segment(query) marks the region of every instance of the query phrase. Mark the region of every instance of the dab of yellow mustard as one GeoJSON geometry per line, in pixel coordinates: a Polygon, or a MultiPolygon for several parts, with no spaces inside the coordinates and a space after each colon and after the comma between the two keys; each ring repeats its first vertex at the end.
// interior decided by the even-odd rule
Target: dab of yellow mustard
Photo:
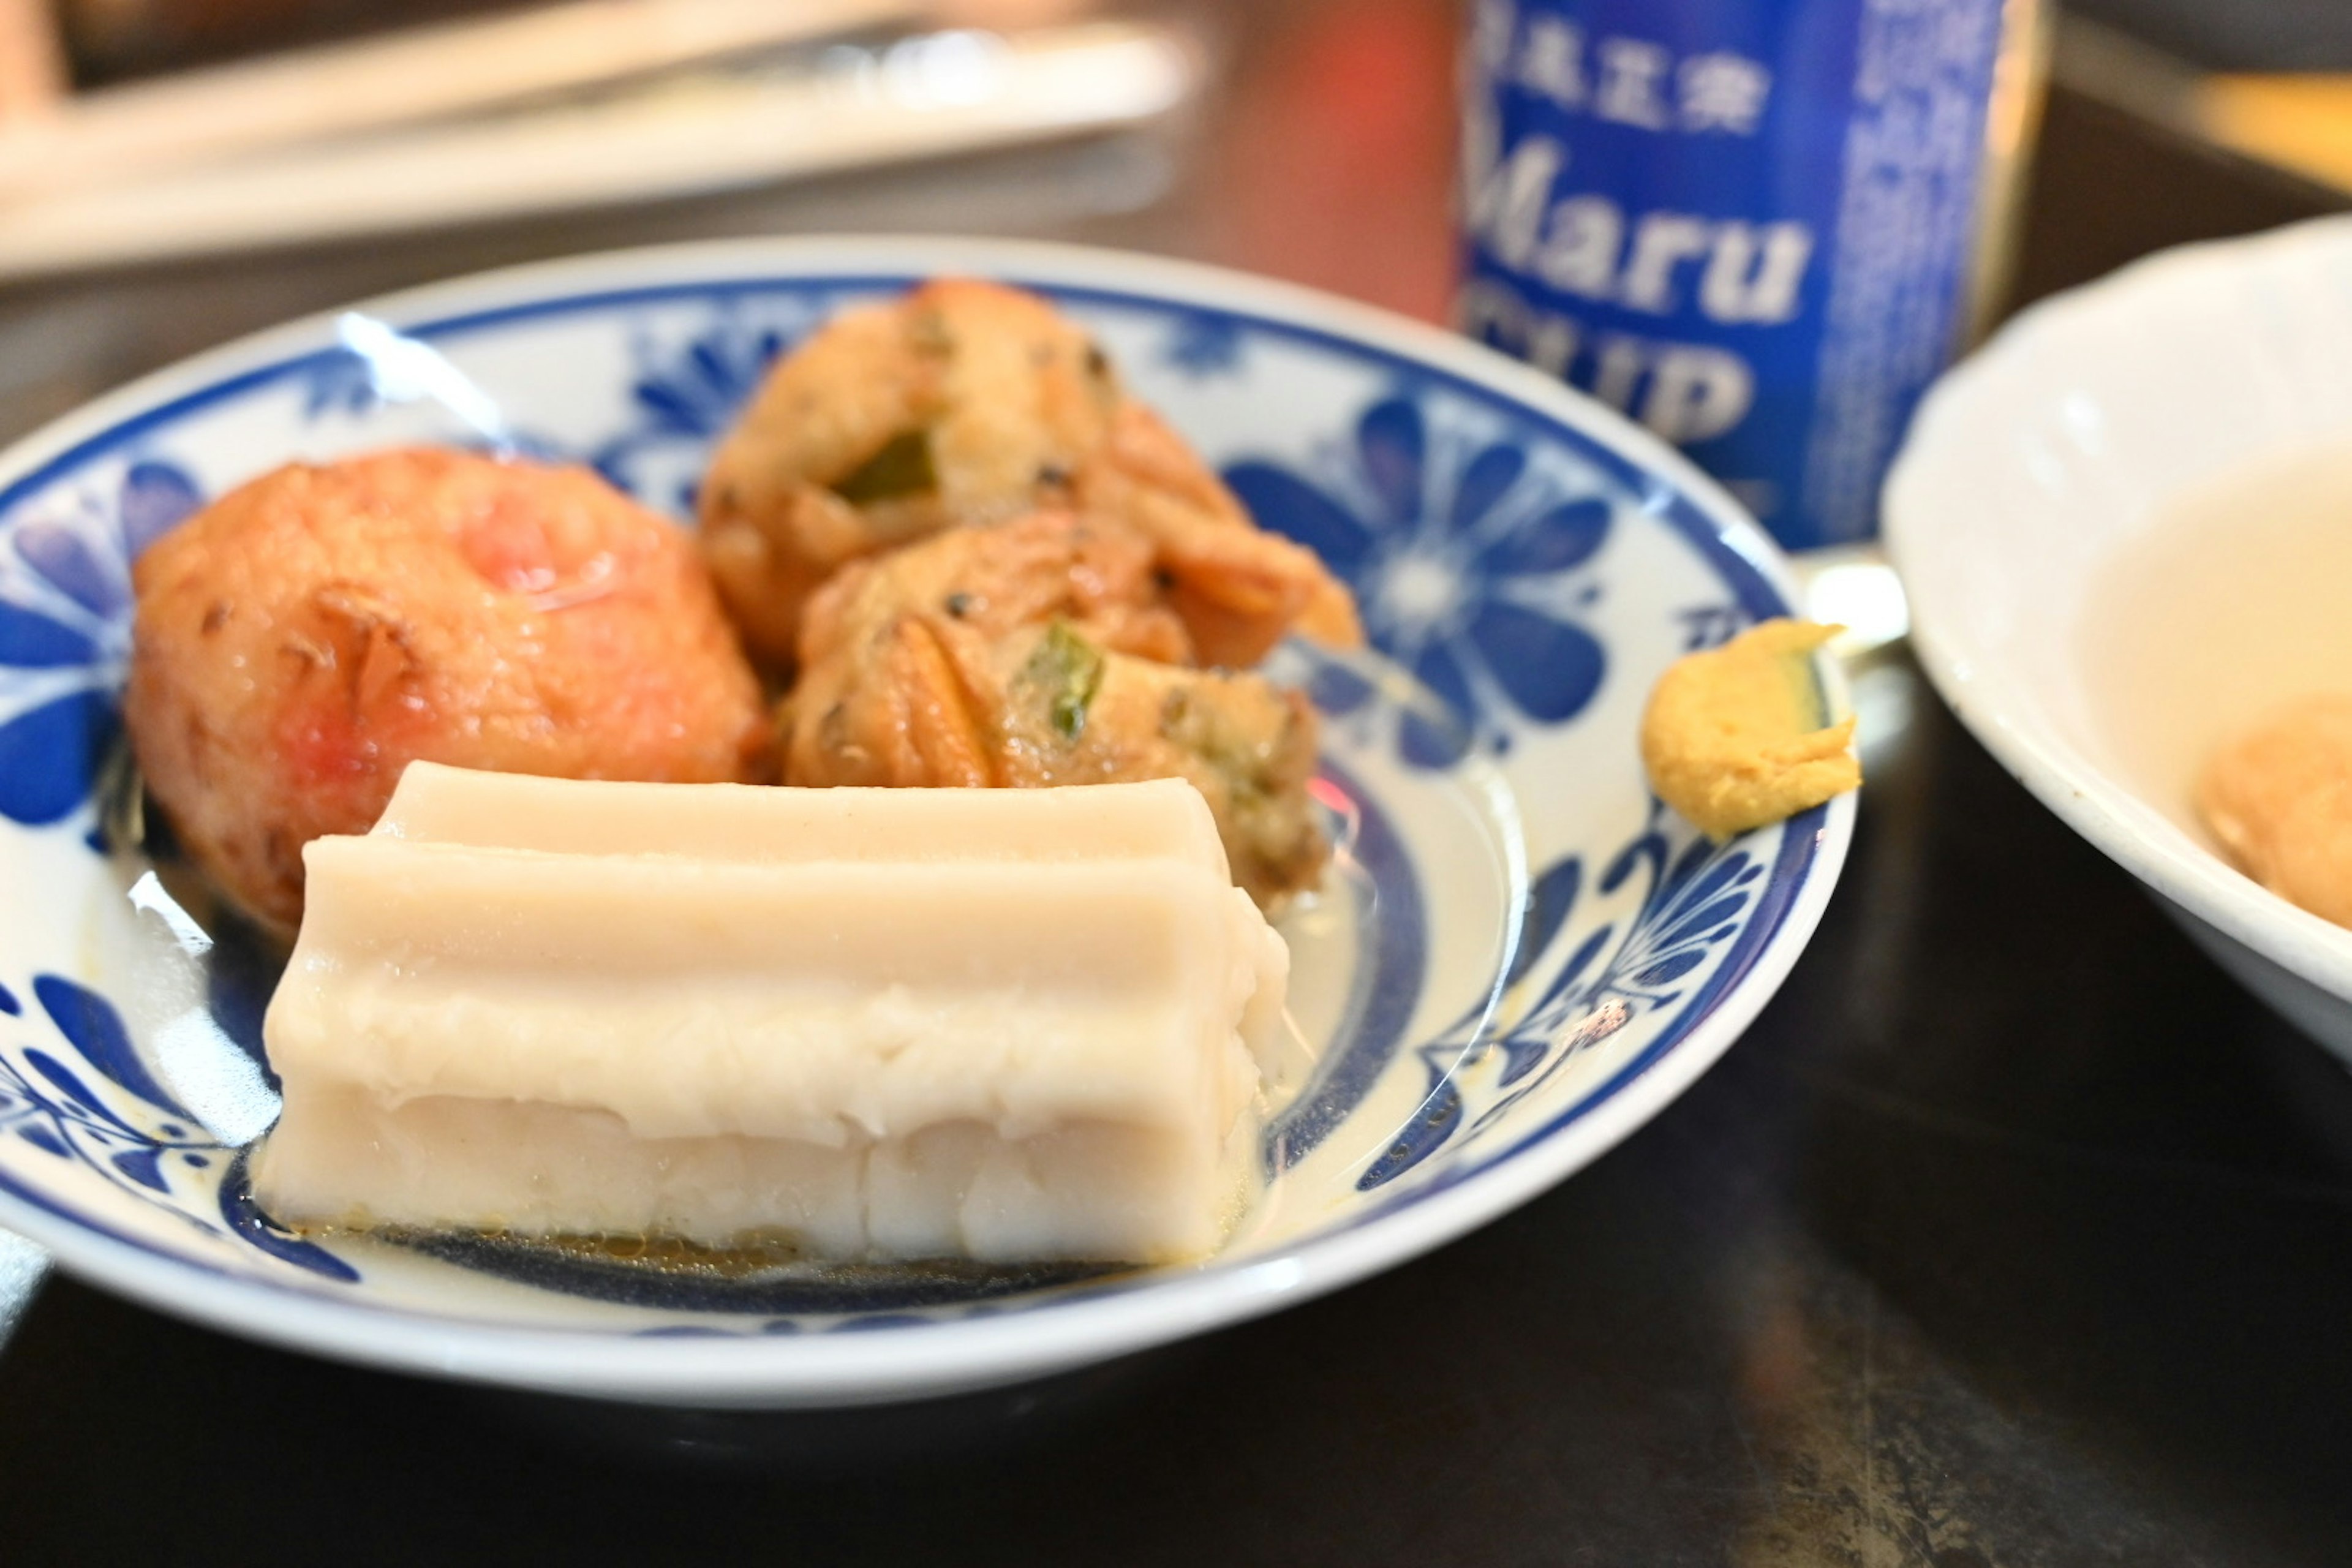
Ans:
{"type": "Polygon", "coordinates": [[[1721,839],[1789,816],[1860,785],[1862,770],[1853,751],[1853,718],[1829,724],[1809,656],[1844,628],[1779,618],[1761,623],[1717,648],[1685,656],[1667,669],[1654,687],[1640,731],[1643,757],[1654,789],[1670,806],[1709,835],[1721,839]]]}

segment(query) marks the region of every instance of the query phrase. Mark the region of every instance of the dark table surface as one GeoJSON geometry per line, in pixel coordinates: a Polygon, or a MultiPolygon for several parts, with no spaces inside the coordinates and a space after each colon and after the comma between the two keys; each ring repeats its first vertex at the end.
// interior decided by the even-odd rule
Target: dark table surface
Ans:
{"type": "MultiPolygon", "coordinates": [[[[776,1561],[1971,1565],[2352,1563],[2352,1077],[2251,1001],[2188,944],[2131,880],[2036,805],[1958,727],[1897,649],[1858,673],[1873,731],[1858,841],[1827,920],[1779,997],[1723,1063],[1649,1126],[1564,1186],[1426,1259],[1276,1317],[1058,1382],[929,1407],[801,1418],[659,1413],[519,1396],[362,1372],[243,1343],[48,1277],[6,1335],[0,1276],[0,1563],[677,1560],[705,1552],[776,1561]]],[[[495,262],[650,237],[852,226],[1038,232],[1221,258],[1433,313],[1445,286],[1444,6],[1380,0],[1225,22],[1234,49],[1216,98],[1188,123],[1156,135],[634,213],[79,280],[0,294],[0,428],[18,431],[127,374],[256,325],[380,288],[495,262]]],[[[2329,205],[2320,194],[2219,159],[2062,91],[2053,101],[2028,222],[2020,295],[2044,293],[2173,240],[2262,227],[2329,205]]]]}

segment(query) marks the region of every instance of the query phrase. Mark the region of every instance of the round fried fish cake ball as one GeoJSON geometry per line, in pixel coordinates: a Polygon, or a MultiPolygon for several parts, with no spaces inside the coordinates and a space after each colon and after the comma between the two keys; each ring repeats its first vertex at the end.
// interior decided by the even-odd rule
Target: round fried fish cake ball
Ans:
{"type": "Polygon", "coordinates": [[[961,529],[844,569],[812,599],[802,631],[800,680],[780,714],[786,783],[800,786],[1032,787],[1182,777],[1201,790],[1217,821],[1236,881],[1269,910],[1318,881],[1330,851],[1307,789],[1316,761],[1317,717],[1303,698],[1256,675],[1187,668],[1188,635],[1162,595],[1150,545],[1124,528],[1073,514],[1046,512],[992,527],[961,529]]]}
{"type": "Polygon", "coordinates": [[[1072,508],[1134,529],[1151,542],[1173,584],[1172,597],[1204,662],[1246,667],[1292,628],[1342,646],[1361,640],[1351,597],[1308,550],[1258,529],[1234,496],[1171,429],[1125,392],[1098,345],[1037,295],[993,283],[947,278],[896,300],[845,310],[779,362],[719,447],[699,491],[704,549],[727,605],[755,654],[781,665],[791,660],[805,601],[840,566],[954,527],[992,523],[1041,508],[1072,508]]]}
{"type": "Polygon", "coordinates": [[[303,844],[319,835],[363,832],[375,821],[409,760],[561,777],[691,782],[754,781],[767,771],[769,740],[761,696],[688,535],[585,471],[434,449],[401,449],[317,466],[290,465],[230,491],[157,542],[134,565],[137,602],[125,721],[148,787],[190,855],[226,894],[264,925],[289,933],[300,921],[303,844]]]}
{"type": "Polygon", "coordinates": [[[992,639],[1025,625],[1066,618],[1107,648],[1172,664],[1192,664],[1192,648],[1183,624],[1167,605],[1150,544],[1123,527],[1068,512],[1043,511],[1009,522],[948,532],[920,544],[855,563],[832,578],[811,600],[803,618],[798,653],[803,682],[829,658],[887,617],[909,610],[932,611],[971,633],[992,639]]]}

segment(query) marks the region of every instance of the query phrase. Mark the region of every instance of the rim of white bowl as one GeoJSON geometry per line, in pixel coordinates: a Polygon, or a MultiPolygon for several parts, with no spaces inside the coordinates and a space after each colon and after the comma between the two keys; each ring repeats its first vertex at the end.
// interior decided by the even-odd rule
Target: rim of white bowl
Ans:
{"type": "Polygon", "coordinates": [[[2153,889],[2235,940],[2340,998],[2352,999],[2352,931],[2299,908],[2241,872],[2093,763],[2046,715],[2009,701],[2011,684],[1990,675],[1970,642],[1939,614],[1948,588],[1931,574],[1915,572],[1914,543],[1934,531],[1937,508],[1913,499],[1936,452],[1975,406],[2074,320],[2089,316],[2157,315],[2168,297],[2221,296],[2211,284],[2315,247],[2352,252],[2352,214],[2309,220],[2256,235],[2185,244],[2134,261],[2098,279],[2048,298],[2022,311],[1935,386],[1924,401],[1884,488],[1884,537],[1911,602],[1915,650],[1938,692],[1997,760],[2062,820],[2153,889]]]}
{"type": "MultiPolygon", "coordinates": [[[[864,1334],[652,1336],[451,1320],[212,1268],[122,1239],[0,1190],[0,1221],[49,1250],[66,1270],[144,1304],[242,1336],[363,1365],[560,1394],[681,1405],[809,1408],[926,1398],[1010,1384],[1139,1352],[1297,1304],[1432,1250],[1541,1194],[1624,1140],[1718,1060],[1774,994],[1809,941],[1837,883],[1853,836],[1856,798],[1849,792],[1825,807],[1801,883],[1753,960],[1681,1039],[1596,1102],[1579,1105],[1438,1190],[1409,1195],[1361,1224],[1241,1264],[1212,1265],[1037,1313],[1012,1313],[864,1334]]],[[[331,345],[336,317],[358,310],[400,322],[667,283],[858,272],[1000,274],[1048,285],[1129,289],[1177,304],[1262,315],[1421,361],[1528,406],[1671,482],[1793,611],[1800,598],[1779,548],[1720,486],[1649,431],[1541,373],[1438,327],[1307,288],[1192,262],[1082,246],[967,237],[843,236],[685,242],[529,263],[377,296],[251,334],[163,368],[89,403],[0,452],[1,487],[146,409],[291,354],[331,345]]],[[[1818,666],[1834,704],[1847,703],[1843,672],[1826,659],[1818,666]]]]}

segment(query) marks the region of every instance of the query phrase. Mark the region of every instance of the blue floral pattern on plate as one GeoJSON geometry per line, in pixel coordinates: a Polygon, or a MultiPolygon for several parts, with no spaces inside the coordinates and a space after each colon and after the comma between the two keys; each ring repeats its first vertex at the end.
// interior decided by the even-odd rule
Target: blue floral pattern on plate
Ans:
{"type": "MultiPolygon", "coordinates": [[[[1622,771],[1628,671],[1721,639],[1779,605],[1775,593],[1702,510],[1591,437],[1408,357],[1266,317],[1071,282],[1055,289],[1104,337],[1139,389],[1196,438],[1260,521],[1317,550],[1359,593],[1375,658],[1288,649],[1283,657],[1328,716],[1333,766],[1324,784],[1347,850],[1320,918],[1351,928],[1357,958],[1332,1005],[1331,1044],[1318,1077],[1268,1130],[1267,1163],[1276,1179],[1367,1195],[1288,1247],[1370,1226],[1569,1129],[1665,1057],[1759,959],[1811,871],[1823,814],[1718,847],[1668,816],[1622,771]],[[1487,798],[1598,768],[1620,818],[1521,819],[1487,798]],[[1500,905],[1462,905],[1476,861],[1431,825],[1457,809],[1486,825],[1500,905]],[[1350,385],[1302,404],[1283,382],[1311,374],[1350,385]],[[1494,927],[1465,959],[1463,931],[1494,927]]],[[[50,840],[70,843],[100,920],[112,905],[91,805],[127,653],[128,563],[146,542],[264,460],[212,463],[219,422],[263,454],[284,429],[347,450],[396,437],[476,440],[586,461],[658,508],[690,515],[693,475],[768,362],[832,309],[901,279],[833,273],[684,283],[516,302],[436,322],[348,330],[317,352],[186,396],[162,416],[85,440],[0,489],[0,857],[58,870],[50,840]],[[457,385],[487,352],[536,334],[614,368],[591,386],[457,385]]],[[[122,994],[17,927],[0,952],[0,1196],[152,1254],[261,1281],[297,1278],[379,1311],[369,1293],[388,1253],[286,1235],[251,1208],[235,1142],[216,1134],[122,994]]],[[[1153,1275],[992,1280],[698,1292],[437,1247],[399,1265],[498,1274],[581,1303],[571,1326],[665,1338],[888,1329],[1071,1309],[1156,1288],[1153,1275]]],[[[187,1001],[220,1052],[252,1051],[268,975],[219,965],[187,1001]]]]}
{"type": "Polygon", "coordinates": [[[1384,1186],[1422,1163],[1457,1133],[1473,1135],[1497,1121],[1578,1056],[1619,1032],[1640,1010],[1668,1011],[1684,998],[1679,984],[1735,932],[1765,868],[1748,849],[1686,835],[1678,841],[1654,816],[1654,825],[1609,860],[1598,879],[1597,891],[1612,893],[1637,877],[1646,879],[1646,895],[1623,925],[1603,921],[1571,942],[1560,940],[1574,914],[1587,873],[1580,858],[1561,859],[1536,880],[1529,902],[1528,932],[1505,982],[1537,988],[1507,1026],[1473,1014],[1416,1050],[1430,1083],[1423,1107],[1357,1183],[1364,1191],[1384,1186]],[[1466,1121],[1460,1083],[1465,1069],[1497,1058],[1494,1098],[1466,1121]]]}
{"type": "Polygon", "coordinates": [[[166,461],[144,460],[128,464],[110,495],[85,488],[12,529],[7,538],[11,559],[0,567],[0,816],[31,827],[56,823],[81,807],[115,731],[115,693],[128,650],[129,561],[143,545],[188,514],[202,500],[186,473],[166,461]]]}
{"type": "MultiPolygon", "coordinates": [[[[1474,747],[1506,750],[1517,725],[1569,723],[1593,700],[1606,673],[1606,651],[1582,621],[1603,590],[1591,564],[1608,538],[1615,506],[1604,492],[1572,493],[1529,473],[1527,449],[1512,440],[1437,450],[1421,404],[1395,395],[1372,405],[1355,421],[1349,451],[1322,485],[1275,462],[1249,459],[1228,467],[1223,478],[1262,523],[1316,551],[1356,589],[1370,638],[1444,706],[1442,716],[1407,710],[1395,740],[1403,759],[1430,769],[1452,766],[1474,747]]],[[[1331,713],[1351,713],[1371,699],[1369,684],[1328,663],[1313,686],[1319,705],[1331,713]]]]}
{"type": "Polygon", "coordinates": [[[1222,312],[1202,310],[1181,313],[1171,326],[1159,351],[1161,363],[1192,378],[1203,379],[1240,373],[1247,336],[1235,318],[1222,312]]]}
{"type": "Polygon", "coordinates": [[[711,448],[751,394],[767,367],[804,331],[807,324],[748,320],[740,309],[722,310],[707,327],[676,345],[645,332],[633,337],[631,348],[635,369],[629,386],[635,418],[629,426],[583,454],[588,461],[616,486],[683,516],[693,515],[697,480],[711,448]]]}

